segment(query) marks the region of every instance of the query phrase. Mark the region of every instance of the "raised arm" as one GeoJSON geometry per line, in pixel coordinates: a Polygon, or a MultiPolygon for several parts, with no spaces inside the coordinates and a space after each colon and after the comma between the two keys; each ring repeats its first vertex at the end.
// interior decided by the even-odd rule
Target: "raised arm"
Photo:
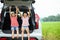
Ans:
{"type": "Polygon", "coordinates": [[[11,18],[11,5],[9,8],[9,13],[11,18]]]}
{"type": "Polygon", "coordinates": [[[18,14],[19,10],[17,6],[16,7],[16,17],[18,14]]]}
{"type": "Polygon", "coordinates": [[[31,9],[30,11],[30,7],[29,9],[28,15],[30,18],[31,9]]]}
{"type": "Polygon", "coordinates": [[[20,17],[23,17],[23,12],[20,12],[20,17]]]}

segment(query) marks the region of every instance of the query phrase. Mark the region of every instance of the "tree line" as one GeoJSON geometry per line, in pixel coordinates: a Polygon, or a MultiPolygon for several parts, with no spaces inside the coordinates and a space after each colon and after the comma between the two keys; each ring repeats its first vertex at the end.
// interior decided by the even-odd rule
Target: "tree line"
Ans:
{"type": "Polygon", "coordinates": [[[42,19],[44,22],[53,21],[60,21],[60,14],[59,14],[55,16],[49,16],[42,19]]]}

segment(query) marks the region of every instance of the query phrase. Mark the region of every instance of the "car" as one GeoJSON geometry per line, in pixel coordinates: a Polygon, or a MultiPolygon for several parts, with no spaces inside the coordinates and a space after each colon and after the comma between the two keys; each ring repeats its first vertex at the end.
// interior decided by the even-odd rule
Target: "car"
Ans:
{"type": "MultiPolygon", "coordinates": [[[[29,25],[30,23],[29,27],[30,33],[30,40],[41,40],[42,38],[42,33],[41,26],[41,22],[39,21],[40,22],[35,22],[35,14],[33,5],[32,4],[36,1],[34,0],[4,0],[6,1],[2,0],[0,1],[3,3],[4,3],[1,14],[2,18],[1,16],[1,24],[0,35],[0,39],[11,40],[13,39],[11,38],[12,36],[11,32],[12,34],[11,29],[11,25],[10,27],[11,23],[9,12],[9,6],[12,5],[12,11],[16,11],[15,5],[16,7],[17,5],[19,9],[22,13],[22,11],[27,12],[28,11],[28,7],[32,8],[31,9],[31,16],[29,20],[29,25]],[[39,24],[36,24],[37,23],[39,24]]],[[[22,21],[20,16],[19,15],[18,13],[18,20],[17,18],[19,25],[19,40],[21,40],[21,29],[22,21]]],[[[27,40],[27,35],[25,30],[24,35],[24,40],[27,40]]],[[[13,35],[16,36],[16,34],[13,35]]],[[[16,32],[15,31],[15,33],[16,33],[16,32]]],[[[15,39],[16,39],[16,38],[15,37],[15,39]]]]}

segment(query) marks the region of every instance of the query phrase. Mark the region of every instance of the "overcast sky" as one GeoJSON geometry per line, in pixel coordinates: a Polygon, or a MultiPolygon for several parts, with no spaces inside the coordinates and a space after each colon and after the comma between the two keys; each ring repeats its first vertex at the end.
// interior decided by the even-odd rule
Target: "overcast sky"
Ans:
{"type": "MultiPolygon", "coordinates": [[[[36,0],[36,3],[34,4],[35,12],[38,13],[41,18],[46,17],[51,15],[57,15],[59,13],[60,14],[60,0],[36,0]]],[[[0,9],[2,7],[2,4],[0,3],[0,9]]],[[[1,9],[0,10],[1,10],[1,9]]]]}

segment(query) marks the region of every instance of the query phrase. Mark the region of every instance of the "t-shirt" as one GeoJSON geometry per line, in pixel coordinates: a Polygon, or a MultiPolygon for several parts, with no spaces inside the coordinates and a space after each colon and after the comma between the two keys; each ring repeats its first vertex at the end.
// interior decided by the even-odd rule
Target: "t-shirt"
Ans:
{"type": "Polygon", "coordinates": [[[22,26],[29,26],[29,17],[24,18],[23,16],[22,18],[22,26]]]}
{"type": "Polygon", "coordinates": [[[20,26],[19,25],[17,19],[17,17],[10,17],[11,19],[11,26],[16,27],[20,26]]]}

